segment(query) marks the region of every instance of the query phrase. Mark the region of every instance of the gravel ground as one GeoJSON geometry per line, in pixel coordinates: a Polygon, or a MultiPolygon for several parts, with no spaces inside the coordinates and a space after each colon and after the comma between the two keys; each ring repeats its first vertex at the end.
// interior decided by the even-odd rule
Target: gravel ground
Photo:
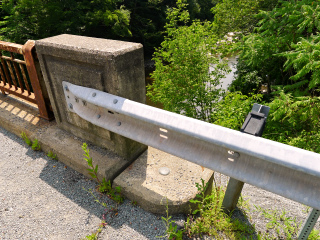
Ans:
{"type": "MultiPolygon", "coordinates": [[[[50,159],[42,152],[35,152],[22,141],[22,139],[0,128],[0,148],[2,153],[0,159],[0,239],[20,239],[52,239],[56,240],[63,239],[81,239],[97,230],[104,216],[107,224],[100,234],[99,239],[110,239],[114,240],[121,239],[158,239],[165,234],[165,228],[160,216],[149,213],[134,205],[128,200],[118,207],[118,211],[106,211],[102,206],[98,204],[87,190],[96,188],[96,183],[67,167],[60,162],[50,159]]],[[[307,215],[305,206],[245,184],[243,194],[246,199],[250,199],[250,206],[258,205],[267,209],[285,209],[290,217],[296,217],[298,222],[303,221],[307,215]]],[[[267,222],[260,213],[253,211],[254,207],[250,208],[248,224],[254,224],[257,231],[265,231],[267,222]]],[[[106,202],[111,208],[115,207],[114,203],[105,196],[101,196],[94,191],[95,195],[99,198],[101,202],[106,202]]],[[[216,181],[224,185],[228,179],[224,176],[217,174],[216,181]]],[[[183,225],[185,215],[177,215],[172,218],[183,225]]],[[[237,215],[241,216],[242,212],[238,210],[237,215]]],[[[315,226],[319,229],[319,223],[315,226]]]]}

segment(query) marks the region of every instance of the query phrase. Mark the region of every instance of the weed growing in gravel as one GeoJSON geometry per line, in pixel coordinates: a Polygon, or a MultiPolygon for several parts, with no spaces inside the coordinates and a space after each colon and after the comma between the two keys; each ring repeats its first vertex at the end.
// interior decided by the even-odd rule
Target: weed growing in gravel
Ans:
{"type": "Polygon", "coordinates": [[[83,143],[82,148],[85,153],[83,154],[86,161],[89,167],[87,170],[88,170],[89,174],[93,179],[97,179],[98,184],[99,182],[98,190],[102,193],[103,193],[107,194],[110,198],[118,203],[122,203],[124,201],[124,197],[121,194],[121,188],[120,186],[116,187],[113,189],[111,183],[111,181],[106,181],[104,177],[101,182],[97,174],[98,170],[98,165],[94,166],[92,162],[92,158],[90,155],[88,145],[85,143],[83,143]]]}
{"type": "Polygon", "coordinates": [[[27,136],[25,132],[22,132],[20,135],[27,145],[31,146],[31,148],[35,151],[40,151],[41,149],[41,148],[40,144],[39,144],[37,139],[36,139],[33,141],[30,140],[27,136]]]}
{"type": "Polygon", "coordinates": [[[48,157],[54,160],[58,160],[57,155],[55,154],[51,151],[50,150],[47,154],[48,157]]]}
{"type": "Polygon", "coordinates": [[[32,143],[31,148],[35,151],[40,151],[41,149],[41,148],[40,144],[39,144],[37,139],[35,139],[32,143]]]}
{"type": "MultiPolygon", "coordinates": [[[[288,217],[285,215],[287,214],[285,210],[279,211],[281,210],[268,210],[264,209],[259,206],[255,206],[256,210],[256,211],[261,212],[264,217],[269,220],[269,221],[266,226],[269,229],[274,231],[268,231],[268,232],[261,235],[261,239],[296,239],[300,228],[301,228],[301,224],[297,224],[296,218],[288,217]]],[[[320,238],[319,231],[313,229],[308,238],[310,240],[319,240],[320,238]]]]}
{"type": "Polygon", "coordinates": [[[105,221],[102,221],[99,226],[99,227],[96,232],[92,233],[92,234],[85,237],[85,239],[90,240],[97,240],[99,236],[99,235],[102,231],[102,230],[105,226],[106,225],[105,221]]]}
{"type": "Polygon", "coordinates": [[[27,136],[25,132],[22,132],[20,135],[27,145],[32,146],[32,142],[27,136]]]}
{"type": "Polygon", "coordinates": [[[95,203],[96,202],[105,208],[105,212],[102,216],[102,220],[97,231],[96,231],[90,235],[86,236],[85,240],[86,239],[90,240],[94,240],[98,239],[99,235],[104,227],[107,225],[106,221],[106,216],[109,214],[113,217],[118,215],[118,205],[119,203],[117,201],[115,206],[108,206],[107,203],[101,201],[97,198],[93,192],[92,188],[88,190],[84,189],[86,191],[95,199],[95,203]]]}
{"type": "Polygon", "coordinates": [[[255,206],[256,210],[262,213],[262,214],[265,218],[269,219],[269,221],[266,226],[269,229],[273,229],[276,234],[276,239],[285,237],[285,239],[293,239],[297,234],[299,230],[299,226],[296,222],[296,218],[286,217],[286,212],[284,209],[282,212],[278,210],[266,210],[258,206],[255,206]]]}
{"type": "Polygon", "coordinates": [[[164,236],[159,236],[159,238],[162,238],[167,237],[168,239],[181,240],[182,240],[183,236],[184,230],[178,230],[177,227],[179,226],[175,225],[175,221],[171,220],[172,216],[169,216],[168,200],[166,197],[166,217],[161,217],[164,224],[165,224],[166,230],[166,235],[164,236]]]}
{"type": "Polygon", "coordinates": [[[86,190],[85,188],[84,190],[91,194],[97,203],[98,203],[105,208],[105,212],[102,216],[103,219],[99,226],[98,230],[90,235],[86,236],[86,238],[84,239],[94,240],[98,239],[98,236],[102,230],[106,225],[107,224],[105,220],[107,215],[111,213],[111,217],[117,216],[118,214],[118,204],[119,204],[123,203],[124,199],[124,198],[121,194],[121,187],[115,187],[113,190],[111,183],[111,181],[106,181],[104,177],[101,182],[97,174],[98,170],[98,165],[94,166],[93,163],[92,158],[90,155],[89,149],[87,144],[83,142],[82,148],[85,153],[83,154],[86,161],[89,167],[87,170],[88,170],[89,174],[93,179],[97,179],[98,185],[98,191],[105,194],[110,198],[116,202],[116,206],[108,206],[106,202],[101,202],[94,194],[92,189],[86,190]]]}
{"type": "Polygon", "coordinates": [[[213,237],[216,239],[250,239],[256,230],[251,226],[246,225],[246,224],[238,219],[231,217],[232,213],[229,215],[224,212],[222,208],[222,204],[225,192],[225,190],[221,187],[214,187],[211,194],[206,196],[205,192],[208,186],[208,182],[206,185],[203,179],[201,179],[201,184],[195,184],[199,192],[196,199],[190,201],[197,205],[197,209],[193,211],[191,215],[188,217],[186,225],[186,231],[189,237],[194,236],[201,236],[205,234],[213,237]]]}
{"type": "MultiPolygon", "coordinates": [[[[286,211],[272,210],[266,210],[260,207],[255,206],[257,212],[261,212],[262,216],[269,220],[268,224],[265,226],[269,229],[264,233],[256,232],[254,226],[248,225],[240,220],[232,216],[233,213],[227,214],[222,210],[222,204],[225,193],[225,188],[215,185],[212,191],[211,195],[205,195],[208,186],[202,178],[200,183],[196,184],[199,193],[195,200],[190,201],[195,204],[197,208],[189,215],[185,224],[185,229],[177,231],[177,228],[168,213],[168,206],[167,209],[167,216],[162,218],[166,226],[166,232],[168,239],[172,239],[177,240],[182,239],[184,233],[190,237],[200,237],[203,235],[208,235],[216,239],[261,239],[265,240],[288,239],[295,239],[302,224],[297,223],[296,218],[288,217],[286,211]]],[[[245,216],[250,219],[251,218],[245,213],[251,211],[248,201],[244,201],[243,197],[240,197],[238,204],[245,216]]],[[[320,235],[318,230],[313,229],[308,238],[310,240],[320,240],[320,235]]]]}

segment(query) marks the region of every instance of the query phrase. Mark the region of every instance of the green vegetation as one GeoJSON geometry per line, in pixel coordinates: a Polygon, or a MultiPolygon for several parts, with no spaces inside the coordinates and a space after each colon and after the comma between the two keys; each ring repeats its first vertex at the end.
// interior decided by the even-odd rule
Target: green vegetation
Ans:
{"type": "Polygon", "coordinates": [[[107,194],[109,198],[120,204],[124,201],[124,197],[122,196],[121,195],[121,187],[119,186],[112,188],[111,181],[107,181],[104,177],[101,182],[98,176],[98,165],[94,166],[93,163],[92,158],[90,155],[88,146],[85,142],[84,144],[83,142],[82,149],[85,153],[83,154],[86,161],[89,167],[88,169],[87,169],[90,176],[94,179],[96,179],[99,184],[98,187],[99,192],[107,194]]]}
{"type": "Polygon", "coordinates": [[[250,226],[236,218],[232,218],[232,215],[227,215],[223,210],[222,205],[225,189],[217,186],[213,188],[212,193],[207,196],[204,194],[208,185],[204,183],[203,179],[201,183],[202,184],[196,183],[196,185],[200,194],[197,195],[197,200],[191,200],[191,202],[197,204],[197,208],[193,211],[191,216],[187,220],[186,227],[186,231],[190,237],[193,236],[201,236],[205,234],[211,236],[216,238],[214,239],[250,239],[250,236],[254,234],[254,228],[250,226]]]}
{"type": "MultiPolygon", "coordinates": [[[[290,91],[296,90],[295,95],[307,94],[314,95],[318,85],[316,78],[316,62],[319,57],[316,47],[318,43],[317,36],[320,29],[319,21],[320,13],[319,2],[308,0],[302,1],[279,1],[276,8],[274,8],[270,11],[262,11],[255,16],[259,21],[255,27],[255,31],[244,36],[238,44],[236,48],[240,53],[240,59],[248,70],[247,74],[255,70],[258,76],[262,79],[262,83],[267,83],[270,91],[272,85],[279,85],[284,86],[289,85],[293,85],[303,81],[290,91]]],[[[245,79],[245,74],[240,74],[239,78],[245,79]]]]}
{"type": "MultiPolygon", "coordinates": [[[[286,211],[276,210],[267,210],[257,206],[253,209],[251,208],[249,203],[240,196],[238,207],[246,219],[251,219],[250,213],[256,212],[262,215],[268,222],[266,226],[267,230],[264,232],[257,232],[254,225],[249,225],[235,216],[233,212],[227,215],[221,208],[225,192],[224,187],[215,185],[211,194],[207,195],[204,194],[208,185],[203,179],[200,184],[196,183],[199,193],[196,200],[192,200],[191,202],[197,205],[197,208],[189,215],[185,224],[184,229],[177,230],[177,226],[168,214],[168,209],[167,212],[167,217],[161,217],[166,227],[166,232],[168,239],[180,240],[184,239],[184,236],[191,238],[198,238],[205,235],[215,239],[261,239],[265,240],[278,239],[295,239],[302,224],[298,223],[295,218],[288,217],[286,211]]],[[[308,240],[316,240],[320,238],[319,231],[313,229],[309,236],[308,240]]]]}
{"type": "Polygon", "coordinates": [[[216,6],[211,10],[214,14],[214,18],[215,32],[221,37],[230,32],[238,32],[242,34],[246,34],[252,32],[254,28],[258,21],[255,17],[255,14],[259,13],[260,10],[270,10],[277,4],[278,0],[233,0],[225,0],[223,1],[217,1],[216,6]]]}
{"type": "Polygon", "coordinates": [[[96,202],[105,208],[106,213],[102,215],[102,220],[97,230],[91,234],[86,236],[85,239],[91,240],[95,240],[98,239],[99,235],[100,234],[102,230],[107,224],[105,220],[108,213],[110,213],[112,217],[117,216],[118,214],[118,205],[124,202],[124,198],[121,194],[121,187],[116,187],[113,189],[111,185],[111,181],[106,181],[104,177],[102,181],[101,181],[98,176],[98,165],[94,166],[92,161],[92,157],[90,155],[88,145],[85,143],[83,143],[82,148],[85,153],[83,154],[86,161],[89,167],[87,170],[88,170],[89,174],[92,178],[97,180],[98,184],[97,190],[101,193],[105,194],[111,199],[115,202],[115,206],[110,206],[105,202],[100,201],[98,197],[94,194],[93,190],[91,189],[88,190],[84,189],[86,191],[94,198],[95,202],[96,202]]]}
{"type": "MultiPolygon", "coordinates": [[[[164,26],[166,22],[166,13],[167,9],[175,6],[175,0],[83,0],[79,1],[71,0],[66,0],[62,1],[56,0],[47,1],[41,0],[2,0],[0,4],[0,40],[9,41],[22,44],[31,39],[36,40],[61,34],[70,34],[112,39],[127,40],[135,42],[139,42],[143,44],[147,55],[151,56],[155,47],[159,46],[163,39],[164,26]]],[[[188,0],[189,5],[188,9],[191,15],[192,19],[210,20],[214,17],[210,10],[216,3],[210,0],[188,0]]]]}
{"type": "Polygon", "coordinates": [[[101,222],[97,230],[91,234],[86,236],[84,239],[93,240],[97,240],[99,236],[99,235],[102,231],[102,230],[107,224],[105,220],[105,215],[110,212],[116,215],[118,214],[118,210],[117,209],[118,204],[117,202],[116,207],[108,206],[105,202],[101,202],[95,195],[91,189],[88,190],[84,189],[86,191],[95,199],[95,203],[96,202],[105,208],[105,211],[108,212],[104,214],[103,214],[101,222]]]}
{"type": "Polygon", "coordinates": [[[35,139],[32,143],[32,144],[31,148],[35,151],[40,151],[41,149],[41,148],[40,144],[39,144],[37,139],[35,139]]]}
{"type": "Polygon", "coordinates": [[[39,143],[38,144],[38,139],[36,139],[33,141],[29,139],[25,132],[22,132],[20,135],[27,145],[29,145],[32,149],[32,150],[36,151],[40,151],[41,149],[41,147],[39,143]]]}
{"type": "Polygon", "coordinates": [[[23,43],[30,39],[39,39],[56,35],[63,33],[101,37],[124,36],[132,35],[129,29],[130,13],[124,8],[120,6],[121,0],[85,0],[81,1],[69,0],[61,1],[55,0],[51,1],[35,0],[23,0],[19,1],[5,0],[1,4],[2,9],[7,15],[0,23],[1,28],[0,32],[3,40],[9,40],[18,43],[23,43]]]}
{"type": "Polygon", "coordinates": [[[166,204],[166,217],[161,217],[162,220],[165,225],[166,229],[166,235],[164,236],[159,236],[162,237],[166,237],[169,239],[173,239],[177,240],[182,239],[184,231],[185,230],[180,230],[176,229],[179,227],[176,225],[175,226],[175,221],[171,220],[172,216],[169,216],[168,199],[166,199],[167,203],[166,204]]]}
{"type": "Polygon", "coordinates": [[[58,160],[57,155],[55,154],[51,151],[50,150],[47,154],[48,157],[54,160],[58,160]]]}
{"type": "MultiPolygon", "coordinates": [[[[320,27],[320,2],[312,0],[289,1],[275,0],[149,0],[110,0],[76,1],[72,0],[60,1],[3,0],[0,6],[0,29],[1,39],[23,44],[28,39],[38,39],[64,33],[135,41],[143,43],[148,57],[153,53],[156,69],[152,75],[154,83],[148,87],[148,96],[154,101],[162,103],[165,109],[233,129],[239,130],[253,103],[257,102],[271,107],[263,137],[311,151],[320,153],[320,27]],[[238,54],[237,73],[235,79],[226,93],[219,89],[220,81],[229,70],[224,59],[231,54],[238,54]],[[229,32],[235,32],[233,39],[226,40],[225,35],[229,32]],[[215,66],[213,71],[209,71],[210,66],[215,66]]],[[[188,219],[184,230],[178,230],[169,214],[163,220],[167,228],[167,237],[180,240],[184,235],[195,236],[206,234],[219,238],[242,239],[253,238],[255,233],[258,239],[275,239],[282,238],[291,239],[296,236],[299,224],[294,219],[286,217],[286,213],[280,210],[271,211],[255,207],[260,213],[271,222],[266,227],[273,229],[274,235],[270,233],[256,233],[254,227],[248,226],[222,211],[221,206],[224,189],[216,186],[210,196],[200,194],[194,202],[198,207],[188,219]]],[[[97,176],[98,166],[93,165],[87,145],[83,145],[85,158],[89,167],[89,174],[99,182],[99,192],[107,192],[108,196],[120,203],[120,189],[112,189],[111,184],[104,179],[100,181],[97,176]]],[[[313,231],[308,239],[319,239],[319,232],[313,231]]],[[[28,145],[33,146],[32,142],[23,132],[22,137],[28,145]]],[[[197,186],[202,194],[206,186],[203,182],[197,186]]]]}
{"type": "MultiPolygon", "coordinates": [[[[229,89],[232,93],[232,98],[241,106],[247,101],[245,96],[259,98],[262,104],[270,106],[271,110],[263,137],[308,150],[320,153],[319,118],[320,114],[319,101],[319,85],[320,81],[318,67],[320,58],[319,51],[319,26],[320,8],[319,2],[308,0],[302,1],[279,1],[276,7],[269,10],[264,10],[255,15],[256,21],[254,30],[241,36],[231,49],[239,53],[239,62],[237,66],[238,75],[229,89]],[[267,92],[261,99],[259,93],[262,85],[266,86],[267,92]],[[239,100],[240,94],[236,99],[237,91],[241,91],[243,100],[239,100]]],[[[237,117],[238,113],[242,111],[241,108],[230,113],[223,113],[222,107],[213,114],[220,119],[213,119],[216,124],[226,125],[237,117]]],[[[228,108],[228,104],[234,105],[227,96],[219,105],[228,108]]],[[[229,127],[238,129],[239,123],[229,127]]]]}
{"type": "Polygon", "coordinates": [[[318,68],[320,61],[319,23],[320,15],[320,3],[311,0],[295,1],[258,1],[250,0],[240,1],[230,0],[218,1],[212,10],[215,16],[213,21],[198,21],[190,19],[186,0],[178,0],[176,8],[171,8],[167,13],[167,23],[165,27],[165,38],[161,45],[154,53],[154,57],[156,69],[152,75],[154,83],[148,87],[148,95],[154,101],[163,104],[164,109],[234,129],[239,130],[254,101],[269,106],[271,110],[264,134],[266,138],[308,150],[320,153],[320,112],[319,97],[320,73],[318,68]],[[238,54],[237,75],[225,95],[219,88],[220,80],[228,71],[221,59],[231,54],[238,54]],[[227,41],[224,36],[228,31],[234,31],[237,35],[227,41]],[[215,65],[214,72],[208,72],[209,66],[215,65]]]}
{"type": "Polygon", "coordinates": [[[22,132],[20,135],[27,145],[32,146],[32,142],[27,136],[25,132],[22,132]]]}
{"type": "Polygon", "coordinates": [[[148,96],[155,102],[163,103],[164,109],[198,119],[211,122],[212,120],[211,116],[215,105],[223,95],[223,91],[218,87],[220,80],[228,71],[228,66],[226,62],[219,59],[216,55],[215,46],[218,40],[218,38],[211,34],[212,30],[212,26],[209,22],[191,21],[186,2],[182,0],[177,0],[177,8],[172,8],[168,13],[168,22],[165,27],[167,35],[161,45],[154,54],[155,64],[156,68],[152,75],[154,79],[154,83],[148,87],[148,96]],[[215,65],[215,69],[209,72],[209,66],[215,65]]]}

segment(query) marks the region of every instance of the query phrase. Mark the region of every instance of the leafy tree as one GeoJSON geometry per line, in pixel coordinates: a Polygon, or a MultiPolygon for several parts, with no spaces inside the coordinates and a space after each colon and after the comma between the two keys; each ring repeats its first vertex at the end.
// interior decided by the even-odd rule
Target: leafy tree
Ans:
{"type": "Polygon", "coordinates": [[[241,32],[242,34],[246,34],[252,32],[258,21],[254,16],[261,10],[270,10],[277,4],[278,0],[223,0],[218,2],[216,6],[211,9],[214,14],[214,21],[216,28],[216,33],[223,36],[229,32],[241,32]]]}
{"type": "MultiPolygon", "coordinates": [[[[144,50],[148,57],[152,55],[156,47],[159,47],[164,38],[165,25],[167,21],[166,17],[166,13],[167,9],[175,7],[176,3],[176,0],[124,0],[123,3],[130,12],[130,30],[133,36],[126,39],[128,40],[142,43],[144,46],[144,50]]],[[[188,10],[190,14],[190,19],[210,20],[214,17],[210,10],[214,5],[213,1],[203,0],[188,0],[188,10]]]]}
{"type": "MultiPolygon", "coordinates": [[[[142,43],[148,56],[151,56],[155,47],[158,47],[163,40],[164,27],[166,22],[166,10],[175,6],[176,0],[83,0],[79,1],[73,0],[66,0],[62,1],[56,0],[3,0],[0,4],[0,28],[1,38],[11,42],[22,43],[29,39],[39,39],[65,33],[90,36],[94,37],[120,39],[138,42],[142,43]]],[[[203,20],[214,17],[210,11],[213,5],[212,1],[200,0],[188,0],[191,19],[196,18],[203,20]]]]}
{"type": "Polygon", "coordinates": [[[152,75],[154,79],[154,83],[148,87],[148,96],[155,102],[163,103],[164,109],[202,120],[212,122],[211,114],[215,105],[222,96],[222,91],[218,86],[220,80],[228,70],[227,64],[219,59],[216,55],[214,47],[217,42],[217,38],[212,33],[212,24],[209,22],[192,21],[190,26],[186,25],[190,22],[189,12],[186,9],[187,5],[185,0],[177,0],[177,7],[168,12],[168,18],[169,22],[166,26],[166,31],[167,35],[162,43],[160,48],[156,50],[154,57],[156,69],[152,75]],[[214,70],[209,71],[209,65],[215,65],[214,70]]]}
{"type": "Polygon", "coordinates": [[[252,93],[258,92],[259,88],[260,88],[263,81],[262,77],[260,76],[259,71],[253,69],[247,66],[243,60],[239,59],[238,59],[236,71],[235,73],[237,77],[235,78],[231,84],[228,89],[229,91],[234,92],[240,91],[241,93],[245,95],[249,95],[252,93]]]}
{"type": "MultiPolygon", "coordinates": [[[[264,83],[268,83],[268,86],[275,85],[291,85],[296,83],[296,81],[302,81],[305,79],[311,80],[312,70],[309,71],[309,76],[305,70],[299,71],[307,64],[302,64],[304,60],[300,59],[294,63],[290,61],[284,66],[287,57],[293,57],[294,53],[283,54],[292,51],[297,47],[297,42],[304,42],[306,47],[306,43],[303,39],[308,40],[312,35],[316,35],[320,29],[319,19],[320,17],[320,4],[318,1],[306,0],[297,1],[291,0],[289,1],[279,1],[278,6],[270,11],[261,11],[257,16],[260,20],[255,32],[247,35],[239,44],[237,50],[240,51],[240,60],[246,65],[250,72],[255,71],[257,72],[256,76],[260,77],[264,83]],[[297,63],[302,60],[301,64],[297,63]],[[307,74],[301,74],[305,72],[307,74]]],[[[311,87],[315,87],[316,81],[312,81],[311,85],[299,85],[300,90],[304,90],[307,86],[312,91],[311,87]]],[[[239,78],[245,79],[246,77],[240,73],[239,78]]],[[[271,89],[269,87],[269,94],[271,89]]]]}
{"type": "Polygon", "coordinates": [[[218,125],[236,130],[240,130],[248,113],[250,112],[254,103],[262,101],[262,95],[260,94],[250,96],[244,95],[240,92],[228,92],[224,98],[215,106],[215,110],[212,114],[212,118],[215,119],[213,123],[218,125]]]}
{"type": "Polygon", "coordinates": [[[264,137],[269,139],[315,152],[320,153],[320,97],[314,97],[305,96],[299,97],[293,97],[292,94],[281,92],[272,102],[268,104],[270,107],[270,113],[264,134],[264,137]]]}
{"type": "Polygon", "coordinates": [[[320,98],[307,96],[301,97],[295,97],[290,93],[285,93],[284,91],[280,91],[270,103],[264,102],[261,94],[257,94],[249,96],[243,94],[239,92],[228,92],[223,100],[222,100],[217,104],[213,113],[214,124],[220,125],[232,129],[239,130],[243,124],[246,116],[251,110],[253,103],[257,102],[270,107],[270,111],[263,137],[279,142],[304,149],[315,152],[320,153],[320,98]]]}
{"type": "Polygon", "coordinates": [[[292,44],[293,50],[280,55],[287,57],[287,60],[284,66],[286,71],[292,67],[298,72],[294,76],[290,77],[295,81],[299,80],[303,80],[306,78],[310,78],[310,81],[308,83],[308,89],[315,91],[319,91],[315,88],[320,85],[320,72],[319,68],[320,64],[320,35],[311,35],[309,39],[301,38],[301,41],[296,44],[292,44]]]}
{"type": "Polygon", "coordinates": [[[56,0],[3,0],[1,5],[3,9],[8,15],[0,23],[0,31],[2,39],[18,43],[23,43],[29,39],[39,39],[65,33],[101,37],[111,37],[130,36],[129,26],[130,14],[123,6],[120,6],[121,0],[84,0],[80,1],[72,0],[66,0],[62,1],[56,0]]]}

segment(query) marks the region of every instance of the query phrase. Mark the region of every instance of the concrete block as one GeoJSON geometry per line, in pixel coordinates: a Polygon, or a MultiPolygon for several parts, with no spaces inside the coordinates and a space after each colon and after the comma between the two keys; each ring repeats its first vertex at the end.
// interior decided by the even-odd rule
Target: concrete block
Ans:
{"type": "Polygon", "coordinates": [[[198,192],[196,187],[196,183],[201,183],[201,179],[204,179],[206,183],[209,182],[206,194],[210,194],[212,190],[213,177],[214,177],[213,171],[156,149],[149,147],[147,151],[145,152],[124,171],[119,176],[114,179],[113,184],[114,187],[121,186],[121,193],[129,199],[135,202],[145,210],[157,214],[166,214],[166,206],[168,206],[169,214],[184,213],[191,213],[195,206],[189,201],[195,199],[198,192]],[[169,174],[163,175],[158,171],[164,167],[170,170],[169,174]]]}
{"type": "Polygon", "coordinates": [[[130,161],[135,159],[148,147],[146,146],[96,126],[82,119],[77,115],[68,111],[63,92],[62,81],[67,81],[71,83],[99,90],[123,97],[137,102],[144,103],[146,98],[145,89],[143,49],[141,44],[119,41],[78,36],[65,34],[36,41],[36,49],[54,113],[58,126],[65,130],[98,146],[106,148],[112,151],[130,161]]]}

